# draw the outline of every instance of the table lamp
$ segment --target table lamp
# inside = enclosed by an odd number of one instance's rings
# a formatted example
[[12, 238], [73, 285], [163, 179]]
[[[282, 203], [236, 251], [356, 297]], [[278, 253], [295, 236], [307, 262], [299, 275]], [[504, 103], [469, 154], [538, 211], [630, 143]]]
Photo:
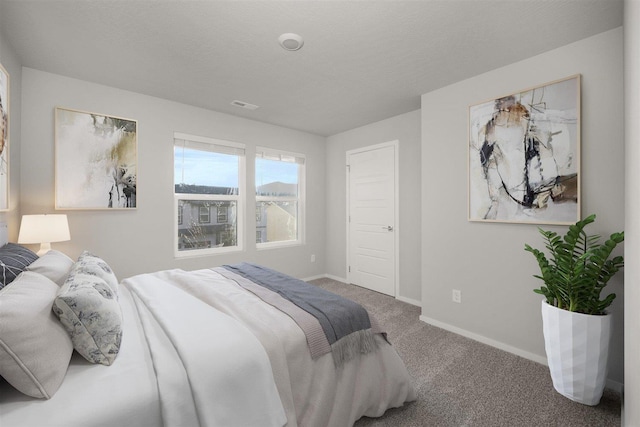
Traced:
[[40, 243], [40, 249], [37, 253], [38, 256], [42, 256], [51, 249], [51, 242], [58, 242], [70, 240], [70, 235], [67, 217], [65, 214], [40, 214], [36, 215], [23, 215], [19, 232], [18, 243], [25, 244], [33, 244]]

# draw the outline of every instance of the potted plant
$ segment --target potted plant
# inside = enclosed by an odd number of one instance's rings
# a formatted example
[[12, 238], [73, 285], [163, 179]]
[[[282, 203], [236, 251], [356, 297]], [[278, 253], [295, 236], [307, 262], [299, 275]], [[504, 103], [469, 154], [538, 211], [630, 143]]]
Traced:
[[606, 380], [609, 341], [611, 333], [611, 316], [606, 310], [617, 296], [612, 293], [603, 298], [601, 293], [609, 281], [624, 264], [623, 256], [611, 256], [618, 243], [624, 242], [624, 232], [614, 233], [603, 243], [599, 243], [600, 237], [596, 235], [588, 235], [584, 230], [587, 225], [595, 221], [596, 215], [592, 215], [571, 225], [565, 235], [561, 236], [554, 232], [539, 229], [544, 239], [550, 258], [545, 253], [525, 243], [525, 250], [534, 254], [542, 274], [533, 276], [545, 282], [535, 292], [546, 297], [542, 302], [543, 329], [547, 358], [554, 387], [558, 392], [572, 400], [588, 405], [597, 405], [601, 398]]

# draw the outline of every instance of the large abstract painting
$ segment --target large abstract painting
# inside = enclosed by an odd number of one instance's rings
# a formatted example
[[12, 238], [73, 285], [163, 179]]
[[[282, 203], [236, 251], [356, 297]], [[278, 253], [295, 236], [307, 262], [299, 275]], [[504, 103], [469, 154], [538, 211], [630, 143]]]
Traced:
[[129, 209], [136, 208], [137, 194], [137, 121], [107, 115], [60, 108], [56, 108], [56, 148], [55, 152], [56, 198], [56, 209]]
[[580, 76], [577, 75], [469, 107], [469, 220], [547, 224], [572, 224], [580, 218]]
[[10, 90], [9, 79], [9, 75], [3, 66], [0, 63], [0, 211], [5, 211], [9, 209], [8, 203], [9, 193], [9, 94]]

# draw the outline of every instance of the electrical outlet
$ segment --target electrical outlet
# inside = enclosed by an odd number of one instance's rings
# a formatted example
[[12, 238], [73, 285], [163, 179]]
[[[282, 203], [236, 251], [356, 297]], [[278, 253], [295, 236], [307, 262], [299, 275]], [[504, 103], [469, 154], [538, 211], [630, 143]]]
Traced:
[[459, 290], [454, 289], [453, 291], [452, 289], [452, 301], [456, 303], [461, 303], [461, 291]]
[[316, 260], [316, 258], [315, 254], [312, 254], [310, 259], [313, 264]]

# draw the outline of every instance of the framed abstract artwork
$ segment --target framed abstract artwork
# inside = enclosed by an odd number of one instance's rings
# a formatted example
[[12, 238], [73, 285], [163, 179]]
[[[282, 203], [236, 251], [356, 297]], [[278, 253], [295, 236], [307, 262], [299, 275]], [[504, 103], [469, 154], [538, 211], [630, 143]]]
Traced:
[[57, 107], [55, 113], [55, 209], [135, 209], [137, 205], [137, 121], [108, 115], [75, 110]]
[[9, 75], [5, 68], [0, 63], [0, 211], [7, 211], [9, 208], [9, 121], [9, 100], [10, 92]]
[[571, 224], [579, 220], [580, 212], [580, 74], [515, 93], [469, 107], [468, 194], [468, 220], [473, 221], [484, 221], [547, 224]]

